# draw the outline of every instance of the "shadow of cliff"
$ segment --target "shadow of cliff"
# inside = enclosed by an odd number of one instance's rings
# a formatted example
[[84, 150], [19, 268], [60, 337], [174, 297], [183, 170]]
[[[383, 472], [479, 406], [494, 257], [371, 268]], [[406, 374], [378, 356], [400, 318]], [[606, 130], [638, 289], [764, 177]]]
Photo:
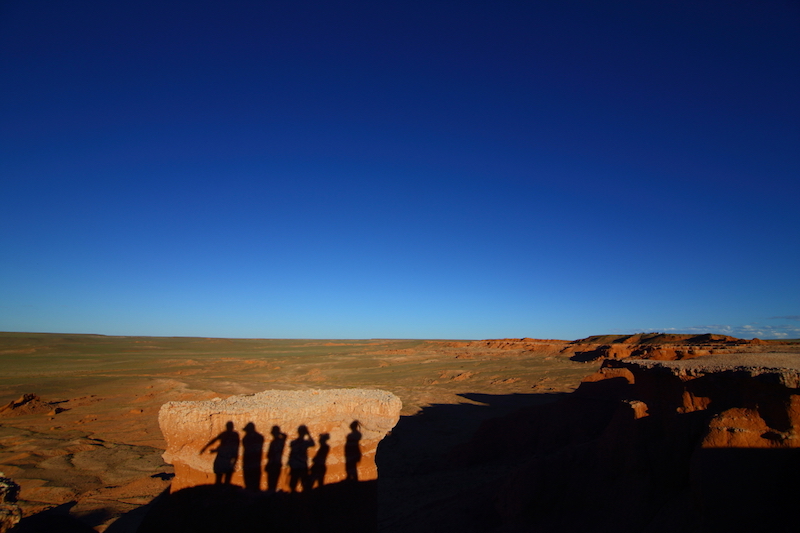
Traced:
[[[682, 381], [659, 375], [659, 387], [652, 388], [646, 379], [638, 380], [636, 390], [624, 377], [584, 383], [577, 392], [567, 395], [524, 398], [463, 395], [487, 405], [431, 406], [415, 417], [403, 419], [382, 452], [379, 521], [382, 531], [536, 532], [705, 533], [748, 531], [796, 531], [793, 509], [800, 493], [796, 477], [800, 469], [800, 448], [710, 448], [700, 446], [714, 416], [733, 405], [751, 406], [773, 417], [775, 426], [786, 427], [786, 419], [765, 408], [766, 400], [776, 401], [775, 392], [759, 386], [743, 394], [744, 387], [727, 388], [709, 378], [693, 385], [715, 398], [704, 411], [680, 412]], [[437, 431], [468, 430], [466, 419], [485, 417], [504, 405], [510, 408], [529, 402], [513, 412], [483, 421], [474, 433], [452, 447], [428, 448], [429, 456], [417, 460], [405, 459], [405, 471], [392, 463], [400, 460], [391, 447], [413, 455], [423, 453], [426, 441], [437, 439]]]
[[99, 524], [105, 517], [104, 511], [97, 511], [98, 516], [85, 516], [80, 519], [70, 515], [71, 508], [75, 506], [77, 502], [71, 501], [23, 518], [16, 526], [10, 529], [10, 533], [96, 533], [95, 529], [89, 526], [87, 522], [95, 522]]
[[376, 531], [376, 481], [358, 482], [345, 481], [326, 485], [304, 492], [291, 493], [287, 492], [257, 493], [235, 485], [220, 484], [195, 486], [177, 491], [171, 494], [164, 494], [154, 502], [138, 528], [139, 533], [187, 533], [264, 532], [277, 533], [302, 531], [309, 533], [324, 532], [371, 533]]
[[485, 422], [523, 410], [550, 404], [569, 395], [562, 393], [519, 394], [496, 395], [479, 393], [462, 393], [465, 402], [457, 404], [432, 404], [413, 416], [403, 416], [393, 430], [379, 445], [376, 460], [379, 472], [378, 497], [378, 529], [383, 532], [431, 532], [456, 531], [463, 533], [490, 531], [499, 524], [499, 517], [494, 509], [486, 500], [487, 493], [497, 489], [497, 485], [506, 473], [507, 465], [496, 468], [473, 467], [454, 463], [454, 455], [459, 446], [468, 442]]
[[592, 362], [600, 359], [603, 355], [601, 351], [597, 349], [591, 349], [593, 350], [577, 351], [570, 357], [570, 361], [581, 362]]
[[549, 404], [568, 395], [564, 393], [493, 395], [480, 393], [464, 393], [458, 395], [470, 401], [457, 404], [434, 404], [426, 407], [413, 416], [402, 416], [393, 430], [379, 445], [376, 460], [382, 481], [390, 478], [431, 473], [449, 469], [453, 447], [468, 441], [484, 422], [527, 408]]
[[[694, 511], [695, 531], [715, 533], [726, 533], [738, 531], [765, 531], [787, 533], [798, 530], [796, 508], [800, 495], [800, 485], [797, 478], [800, 473], [800, 448], [703, 448], [695, 451], [691, 457], [692, 469], [692, 483], [687, 496]], [[672, 530], [664, 528], [667, 515], [680, 516], [674, 509], [666, 508], [653, 522], [647, 533], [664, 533]]]
[[649, 383], [650, 376], [637, 377], [636, 388], [624, 377], [584, 383], [572, 394], [491, 395], [462, 394], [478, 404], [432, 405], [414, 416], [404, 417], [379, 448], [378, 460], [380, 471], [378, 522], [380, 532], [515, 532], [724, 533], [752, 531], [796, 532], [794, 506], [800, 497], [800, 448], [710, 448], [701, 446], [712, 418], [732, 406], [752, 407], [776, 429], [790, 427], [785, 414], [769, 406], [789, 401], [768, 384], [744, 386], [727, 375], [693, 381], [694, 392], [712, 399], [706, 409], [682, 413], [684, 382], [671, 376], [657, 375], [658, 383]]

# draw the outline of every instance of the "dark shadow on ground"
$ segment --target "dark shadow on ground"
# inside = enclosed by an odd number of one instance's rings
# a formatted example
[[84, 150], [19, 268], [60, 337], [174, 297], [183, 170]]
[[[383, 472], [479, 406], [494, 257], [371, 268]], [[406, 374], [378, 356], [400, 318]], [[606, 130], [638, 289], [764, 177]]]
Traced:
[[95, 529], [89, 526], [86, 522], [95, 522], [100, 523], [105, 517], [103, 511], [97, 511], [100, 517], [88, 516], [78, 519], [70, 514], [70, 509], [75, 506], [77, 502], [72, 501], [35, 514], [22, 519], [15, 527], [10, 530], [11, 533], [96, 533]]
[[576, 351], [570, 358], [571, 361], [580, 362], [592, 362], [597, 360], [602, 357], [602, 353], [597, 348], [592, 350], [582, 351]]
[[283, 533], [296, 532], [312, 533], [323, 532], [372, 533], [377, 530], [376, 519], [376, 481], [363, 482], [344, 482], [328, 484], [306, 492], [295, 492], [258, 493], [233, 485], [205, 485], [188, 488], [160, 497], [152, 506], [139, 527], [139, 533], [217, 533], [234, 532], [238, 533], [257, 532]]
[[[800, 472], [800, 448], [706, 448], [695, 451], [692, 457], [695, 486], [701, 490], [697, 512], [700, 530], [706, 533], [727, 533], [739, 531], [764, 531], [788, 533], [798, 531], [797, 506], [800, 499], [800, 484], [797, 479]], [[653, 527], [651, 531], [659, 533], [671, 531], [670, 529]], [[658, 519], [654, 525], [663, 523]]]
[[483, 422], [523, 410], [552, 403], [568, 395], [564, 393], [516, 394], [497, 395], [478, 393], [465, 393], [460, 395], [468, 401], [458, 404], [436, 404], [426, 407], [414, 416], [403, 416], [391, 433], [379, 445], [376, 460], [379, 472], [378, 497], [378, 525], [381, 532], [429, 532], [456, 531], [463, 533], [490, 531], [497, 525], [498, 518], [486, 497], [506, 475], [507, 466], [476, 469], [455, 464], [453, 460], [455, 451], [471, 439]]
[[583, 385], [577, 393], [558, 395], [507, 395], [463, 394], [467, 398], [484, 404], [432, 405], [413, 417], [404, 417], [379, 449], [379, 531], [392, 533], [456, 531], [460, 533], [509, 532], [587, 533], [598, 532], [633, 533], [723, 533], [759, 531], [796, 532], [795, 502], [800, 501], [800, 483], [795, 482], [800, 469], [800, 448], [700, 448], [714, 410], [679, 413], [674, 406], [680, 399], [667, 390], [649, 400], [649, 416], [639, 417], [627, 379], [609, 379]]

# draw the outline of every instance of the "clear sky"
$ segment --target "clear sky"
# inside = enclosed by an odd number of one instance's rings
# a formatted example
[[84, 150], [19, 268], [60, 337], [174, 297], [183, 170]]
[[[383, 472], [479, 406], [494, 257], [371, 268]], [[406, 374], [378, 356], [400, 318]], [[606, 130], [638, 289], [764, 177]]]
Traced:
[[724, 333], [749, 338], [800, 338], [800, 3], [789, 1], [401, 1], [5, 0], [0, 12], [0, 331], [285, 338], [464, 338], [529, 337], [574, 339], [594, 334], [645, 331]]

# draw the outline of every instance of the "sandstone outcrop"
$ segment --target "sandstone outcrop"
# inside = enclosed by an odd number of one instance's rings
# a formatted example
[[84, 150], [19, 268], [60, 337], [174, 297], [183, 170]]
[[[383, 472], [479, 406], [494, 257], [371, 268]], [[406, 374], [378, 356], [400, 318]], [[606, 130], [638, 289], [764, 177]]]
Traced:
[[163, 460], [174, 465], [176, 475], [172, 485], [172, 492], [188, 487], [210, 484], [233, 484], [257, 491], [303, 491], [344, 480], [370, 481], [377, 478], [375, 455], [378, 443], [397, 424], [402, 404], [398, 397], [386, 391], [354, 389], [267, 391], [251, 395], [196, 402], [170, 402], [163, 405], [159, 413], [159, 424], [167, 444]]
[[27, 393], [3, 406], [0, 409], [0, 417], [6, 417], [21, 416], [39, 414], [46, 414], [53, 415], [67, 410], [58, 406], [59, 402], [48, 402], [41, 399], [38, 395], [31, 393]]
[[662, 360], [680, 360], [709, 355], [731, 353], [731, 349], [726, 346], [688, 346], [666, 345], [609, 344], [611, 345], [579, 345], [566, 350], [575, 353], [573, 360], [586, 362], [601, 359], [612, 359], [617, 360], [631, 358]]
[[566, 341], [551, 339], [518, 338], [508, 338], [504, 339], [489, 339], [469, 342], [468, 346], [484, 348], [508, 350], [524, 349], [531, 350], [540, 350], [544, 347], [555, 346], [560, 346], [566, 343]]
[[710, 355], [740, 352], [754, 346], [762, 346], [768, 343], [759, 339], [746, 340], [723, 335], [711, 334], [694, 335], [686, 334], [669, 334], [651, 333], [649, 334], [623, 335], [600, 335], [574, 341], [562, 351], [563, 355], [573, 353], [572, 360], [587, 362], [602, 359], [612, 359], [617, 360], [631, 358], [661, 360], [681, 360]]
[[11, 530], [20, 520], [22, 515], [21, 511], [17, 503], [17, 499], [20, 489], [19, 485], [9, 478], [3, 476], [3, 472], [0, 472], [0, 533], [4, 533]]
[[500, 488], [492, 488], [493, 508], [502, 531], [728, 532], [733, 531], [791, 531], [796, 525], [795, 508], [800, 492], [796, 477], [800, 467], [800, 360], [795, 354], [730, 354], [675, 361], [635, 360], [606, 360], [599, 372], [587, 378], [575, 392], [554, 403], [530, 408], [509, 416], [485, 422], [471, 443], [454, 450], [455, 464], [463, 466], [513, 460], [513, 473]]
[[493, 358], [526, 357], [534, 355], [548, 357], [557, 355], [570, 357], [574, 361], [586, 362], [609, 359], [621, 360], [629, 358], [663, 360], [680, 360], [710, 355], [734, 353], [764, 352], [786, 344], [779, 341], [764, 341], [756, 338], [749, 340], [716, 334], [687, 334], [641, 333], [629, 335], [597, 335], [573, 341], [549, 339], [520, 338], [490, 339], [471, 341], [428, 341], [428, 347], [438, 352], [444, 352], [451, 349], [464, 349], [463, 353], [456, 354], [456, 358]]
[[555, 356], [570, 346], [569, 341], [550, 339], [516, 338], [508, 338], [504, 339], [492, 339], [456, 342], [450, 341], [428, 341], [427, 346], [439, 353], [447, 353], [453, 349], [460, 349], [464, 351], [457, 354], [455, 358], [511, 358], [537, 356]]

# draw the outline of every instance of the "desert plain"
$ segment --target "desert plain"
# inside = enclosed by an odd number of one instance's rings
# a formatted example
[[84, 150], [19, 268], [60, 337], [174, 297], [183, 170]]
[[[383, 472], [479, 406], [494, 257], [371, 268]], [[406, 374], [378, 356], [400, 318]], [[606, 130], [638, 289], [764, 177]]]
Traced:
[[[203, 400], [275, 390], [351, 388], [389, 390], [403, 402], [400, 422], [378, 447], [378, 529], [382, 531], [423, 531], [449, 508], [470, 500], [459, 495], [474, 492], [477, 478], [481, 487], [502, 479], [514, 465], [508, 461], [471, 463], [462, 460], [455, 469], [450, 465], [455, 451], [471, 440], [483, 422], [565, 398], [599, 368], [609, 353], [596, 350], [611, 340], [599, 337], [579, 343], [559, 340], [513, 339], [477, 341], [443, 340], [295, 340], [144, 337], [30, 333], [1, 333], [0, 338], [0, 443], [0, 472], [20, 484], [19, 504], [25, 517], [15, 531], [43, 531], [43, 524], [64, 518], [92, 532], [135, 532], [152, 501], [169, 488], [174, 469], [161, 458], [166, 444], [158, 424], [158, 410], [168, 401]], [[800, 357], [800, 344], [761, 342], [718, 346], [717, 352], [750, 354], [755, 358], [771, 352]], [[470, 530], [470, 525], [449, 522], [455, 529]]]

